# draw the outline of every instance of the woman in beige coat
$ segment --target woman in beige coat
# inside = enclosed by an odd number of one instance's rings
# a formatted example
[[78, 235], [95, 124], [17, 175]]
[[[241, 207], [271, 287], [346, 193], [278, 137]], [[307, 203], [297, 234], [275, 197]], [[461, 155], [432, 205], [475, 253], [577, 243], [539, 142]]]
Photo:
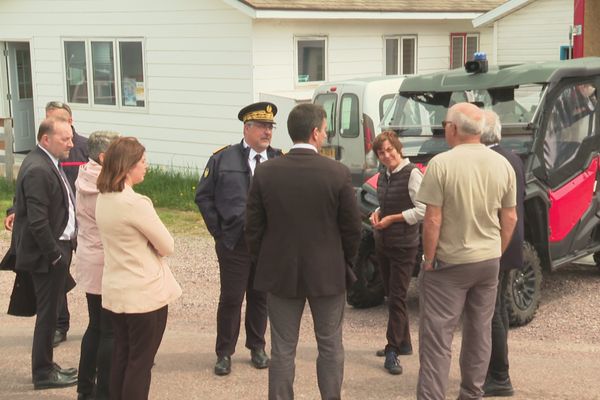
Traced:
[[143, 181], [146, 170], [145, 149], [134, 137], [124, 137], [115, 140], [107, 150], [102, 170], [98, 179], [99, 194], [96, 207], [96, 219], [104, 249], [104, 271], [102, 279], [102, 306], [111, 312], [114, 334], [114, 345], [111, 370], [110, 398], [117, 400], [130, 400], [147, 399], [151, 380], [151, 369], [166, 326], [168, 304], [181, 295], [181, 289], [163, 258], [174, 252], [174, 240], [156, 213], [149, 198], [134, 192], [132, 186]]

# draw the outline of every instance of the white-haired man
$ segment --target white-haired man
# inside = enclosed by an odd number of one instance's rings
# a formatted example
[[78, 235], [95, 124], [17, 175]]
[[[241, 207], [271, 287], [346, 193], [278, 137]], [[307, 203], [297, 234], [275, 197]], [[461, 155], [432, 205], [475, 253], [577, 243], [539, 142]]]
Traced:
[[461, 377], [459, 399], [480, 399], [483, 394], [483, 386], [490, 357], [491, 343], [491, 324], [497, 289], [500, 256], [510, 240], [516, 221], [516, 188], [514, 171], [506, 159], [479, 142], [484, 123], [483, 111], [468, 103], [458, 103], [450, 108], [444, 122], [445, 136], [451, 150], [436, 156], [430, 161], [416, 199], [427, 205], [423, 225], [423, 257], [420, 276], [420, 309], [419, 346], [420, 368], [417, 389], [417, 399], [443, 399], [447, 388], [453, 333], [463, 314], [462, 344], [460, 357]]

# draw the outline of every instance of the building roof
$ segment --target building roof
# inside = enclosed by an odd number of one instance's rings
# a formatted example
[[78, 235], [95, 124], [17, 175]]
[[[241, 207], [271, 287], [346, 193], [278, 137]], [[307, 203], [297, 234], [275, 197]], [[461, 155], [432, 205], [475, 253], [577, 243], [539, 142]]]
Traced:
[[496, 21], [526, 6], [536, 0], [509, 0], [473, 20], [473, 25], [475, 28], [490, 25]]
[[454, 1], [442, 0], [338, 0], [334, 1], [312, 0], [238, 0], [242, 3], [256, 10], [321, 11], [343, 11], [366, 12], [442, 12], [446, 13], [459, 12], [487, 12], [497, 7], [506, 2], [506, 0], [458, 0]]

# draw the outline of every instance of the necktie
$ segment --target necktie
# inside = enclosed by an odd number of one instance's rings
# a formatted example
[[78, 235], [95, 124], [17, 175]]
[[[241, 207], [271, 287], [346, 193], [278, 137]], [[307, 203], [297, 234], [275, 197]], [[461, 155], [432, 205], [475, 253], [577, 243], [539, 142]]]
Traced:
[[64, 184], [67, 191], [73, 207], [75, 207], [75, 197], [68, 182], [68, 179], [64, 171], [63, 167], [59, 164], [58, 169], [61, 176]]
[[261, 163], [261, 160], [262, 158], [260, 154], [256, 154], [254, 158], [256, 162], [256, 166]]

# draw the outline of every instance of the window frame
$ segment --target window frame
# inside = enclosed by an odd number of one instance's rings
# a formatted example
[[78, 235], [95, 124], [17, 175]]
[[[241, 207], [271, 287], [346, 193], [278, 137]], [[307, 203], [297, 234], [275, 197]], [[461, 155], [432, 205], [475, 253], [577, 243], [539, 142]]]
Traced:
[[[145, 38], [140, 37], [61, 37], [62, 69], [62, 82], [64, 90], [64, 98], [68, 101], [71, 108], [78, 109], [105, 110], [116, 110], [126, 112], [142, 112], [147, 113], [149, 110], [148, 102], [147, 69], [145, 51]], [[121, 61], [120, 42], [136, 42], [141, 44], [142, 68], [142, 72], [144, 80], [144, 106], [125, 106], [123, 103], [121, 75]], [[113, 67], [115, 94], [115, 105], [101, 104], [96, 104], [94, 100], [94, 86], [93, 71], [92, 48], [92, 42], [109, 42], [112, 44], [113, 58]], [[67, 71], [65, 42], [83, 42], [85, 51], [86, 74], [88, 99], [86, 103], [71, 102], [68, 98]]]
[[[400, 35], [391, 35], [383, 37], [383, 76], [402, 75], [414, 75], [418, 74], [418, 34], [402, 34]], [[403, 69], [403, 64], [404, 50], [402, 41], [405, 39], [410, 39], [414, 41], [414, 50], [413, 57], [414, 55], [413, 68], [414, 72], [410, 74], [405, 73]], [[391, 74], [387, 74], [387, 40], [397, 40], [397, 52], [398, 56], [397, 63], [398, 67], [396, 73]]]
[[[318, 35], [307, 36], [301, 35], [303, 36], [294, 36], [294, 82], [295, 86], [302, 87], [319, 85], [328, 80], [328, 36]], [[299, 55], [298, 46], [301, 41], [323, 41], [324, 43], [323, 50], [324, 48], [323, 73], [323, 80], [315, 81], [299, 82]]]
[[[461, 33], [450, 33], [449, 52], [449, 69], [458, 69], [463, 67], [467, 60], [467, 39], [474, 37], [477, 39], [477, 51], [480, 51], [480, 32], [463, 32]], [[462, 62], [461, 66], [453, 68], [454, 59], [453, 58], [453, 39], [456, 37], [462, 37]]]

